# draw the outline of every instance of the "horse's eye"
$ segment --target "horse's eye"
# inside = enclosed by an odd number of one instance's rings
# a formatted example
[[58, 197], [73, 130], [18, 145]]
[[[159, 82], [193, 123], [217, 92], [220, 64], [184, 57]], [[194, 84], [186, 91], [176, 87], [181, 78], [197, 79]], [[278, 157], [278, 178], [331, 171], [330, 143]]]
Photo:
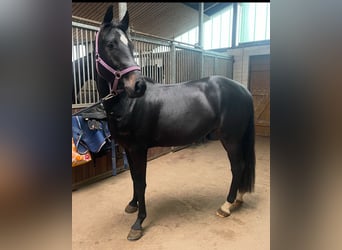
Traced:
[[114, 49], [114, 48], [118, 47], [118, 42], [116, 40], [112, 40], [114, 41], [111, 41], [107, 43], [107, 47], [110, 49]]

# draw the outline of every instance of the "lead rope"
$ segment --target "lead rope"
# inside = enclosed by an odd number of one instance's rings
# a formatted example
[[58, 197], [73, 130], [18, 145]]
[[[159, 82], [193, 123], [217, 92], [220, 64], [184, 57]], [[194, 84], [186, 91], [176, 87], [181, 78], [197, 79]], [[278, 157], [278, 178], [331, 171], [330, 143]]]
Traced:
[[71, 115], [74, 116], [75, 116], [83, 112], [90, 110], [90, 109], [103, 103], [103, 102], [108, 100], [114, 97], [115, 96], [117, 95], [115, 94], [111, 93], [106, 96], [102, 98], [97, 102], [88, 107], [78, 111]]

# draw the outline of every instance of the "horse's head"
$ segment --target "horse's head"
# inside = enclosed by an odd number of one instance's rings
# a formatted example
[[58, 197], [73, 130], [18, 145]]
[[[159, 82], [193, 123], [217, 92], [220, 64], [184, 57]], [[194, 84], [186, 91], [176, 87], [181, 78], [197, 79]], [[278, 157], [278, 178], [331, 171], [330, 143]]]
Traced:
[[113, 21], [113, 7], [111, 4], [108, 8], [103, 20], [103, 22], [97, 35], [96, 42], [96, 56], [97, 70], [100, 76], [108, 82], [112, 84], [113, 91], [125, 90], [129, 97], [139, 97], [143, 95], [146, 89], [146, 85], [144, 81], [141, 80], [140, 68], [135, 61], [133, 55], [133, 43], [128, 39], [127, 33], [129, 22], [128, 11], [120, 22]]

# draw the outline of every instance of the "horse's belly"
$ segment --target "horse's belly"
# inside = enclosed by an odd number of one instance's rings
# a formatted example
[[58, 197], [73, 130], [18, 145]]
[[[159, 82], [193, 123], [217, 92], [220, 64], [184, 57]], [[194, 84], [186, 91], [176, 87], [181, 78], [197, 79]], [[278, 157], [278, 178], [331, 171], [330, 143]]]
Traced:
[[216, 123], [214, 119], [210, 119], [206, 118], [201, 119], [185, 118], [184, 119], [176, 121], [169, 120], [169, 122], [164, 121], [160, 123], [154, 134], [154, 140], [155, 146], [174, 146], [190, 144], [203, 137], [216, 128]]

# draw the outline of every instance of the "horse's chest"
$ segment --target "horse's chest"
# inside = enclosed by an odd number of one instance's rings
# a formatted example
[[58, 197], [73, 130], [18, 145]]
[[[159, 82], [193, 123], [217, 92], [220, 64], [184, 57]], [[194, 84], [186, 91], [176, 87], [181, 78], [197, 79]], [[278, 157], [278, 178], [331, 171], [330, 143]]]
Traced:
[[111, 134], [115, 137], [128, 137], [132, 136], [132, 129], [129, 120], [129, 118], [125, 116], [115, 115], [117, 116], [111, 116], [109, 115], [108, 119], [109, 119]]

